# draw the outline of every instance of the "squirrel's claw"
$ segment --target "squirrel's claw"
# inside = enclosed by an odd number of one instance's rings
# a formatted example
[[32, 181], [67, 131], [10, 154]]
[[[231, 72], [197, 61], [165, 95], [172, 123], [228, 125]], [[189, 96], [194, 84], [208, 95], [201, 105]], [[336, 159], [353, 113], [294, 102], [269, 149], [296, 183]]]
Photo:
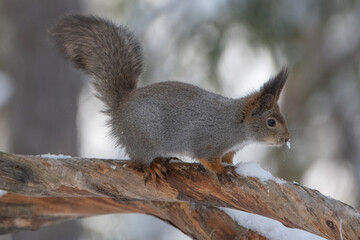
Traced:
[[157, 158], [153, 160], [150, 165], [145, 171], [144, 180], [145, 186], [150, 177], [153, 182], [154, 180], [156, 184], [159, 177], [161, 179], [165, 179], [165, 178], [168, 172], [167, 167], [168, 162], [169, 164], [170, 158]]
[[229, 174], [225, 173], [220, 173], [216, 174], [216, 175], [221, 186], [222, 185], [228, 183], [228, 184], [232, 184], [231, 176]]
[[234, 178], [234, 175], [231, 170], [227, 171], [226, 172], [226, 167], [223, 172], [219, 173], [216, 173], [216, 175], [221, 186], [222, 185], [227, 183], [229, 184], [233, 184], [232, 179], [233, 176]]

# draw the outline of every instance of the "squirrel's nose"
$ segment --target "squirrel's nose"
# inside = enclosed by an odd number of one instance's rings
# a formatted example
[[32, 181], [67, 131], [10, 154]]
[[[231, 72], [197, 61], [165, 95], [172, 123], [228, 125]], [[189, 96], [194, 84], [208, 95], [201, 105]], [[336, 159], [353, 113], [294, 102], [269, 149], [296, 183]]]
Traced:
[[289, 137], [285, 137], [284, 142], [285, 140], [285, 143], [289, 141]]

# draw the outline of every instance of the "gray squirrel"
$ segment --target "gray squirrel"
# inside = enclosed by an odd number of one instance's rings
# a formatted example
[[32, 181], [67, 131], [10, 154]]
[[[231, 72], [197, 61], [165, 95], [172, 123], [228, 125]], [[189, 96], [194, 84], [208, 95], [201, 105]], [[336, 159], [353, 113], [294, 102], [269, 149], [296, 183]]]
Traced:
[[60, 51], [78, 68], [91, 75], [95, 78], [94, 85], [98, 96], [106, 105], [105, 113], [109, 116], [109, 124], [112, 135], [116, 138], [117, 144], [123, 147], [133, 163], [146, 168], [145, 182], [150, 177], [155, 179], [162, 178], [167, 174], [166, 161], [179, 153], [199, 160], [204, 167], [217, 175], [220, 181], [227, 173], [222, 163], [232, 164], [234, 153], [246, 145], [255, 142], [271, 145], [282, 145], [289, 140], [289, 134], [285, 120], [279, 109], [278, 100], [288, 75], [287, 69], [283, 68], [276, 76], [271, 78], [257, 91], [251, 94], [237, 99], [233, 99], [209, 92], [193, 85], [174, 81], [160, 82], [136, 89], [137, 80], [143, 71], [143, 55], [139, 40], [124, 26], [118, 26], [108, 20], [98, 17], [74, 14], [63, 17], [50, 29], [50, 33]]

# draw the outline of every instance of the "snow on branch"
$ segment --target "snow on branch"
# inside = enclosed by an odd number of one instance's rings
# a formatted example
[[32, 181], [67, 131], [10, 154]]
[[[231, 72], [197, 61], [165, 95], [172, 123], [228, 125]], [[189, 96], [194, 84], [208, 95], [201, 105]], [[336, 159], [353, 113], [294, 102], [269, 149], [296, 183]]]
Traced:
[[340, 220], [343, 239], [356, 239], [360, 234], [360, 212], [341, 202], [325, 196], [314, 190], [298, 185], [285, 182], [280, 184], [273, 180], [262, 181], [254, 177], [244, 177], [237, 174], [233, 166], [227, 166], [227, 170], [232, 172], [231, 183], [224, 183], [220, 185], [217, 178], [197, 164], [181, 163], [171, 163], [169, 167], [169, 174], [164, 181], [160, 180], [157, 184], [153, 182], [144, 185], [143, 172], [125, 161], [77, 158], [65, 158], [59, 159], [30, 156], [15, 155], [0, 152], [0, 189], [24, 195], [43, 197], [85, 197], [112, 198], [115, 202], [128, 201], [158, 201], [172, 203], [190, 202], [213, 207], [223, 207], [241, 210], [265, 216], [279, 221], [289, 227], [302, 229], [328, 239], [338, 239], [340, 235]]

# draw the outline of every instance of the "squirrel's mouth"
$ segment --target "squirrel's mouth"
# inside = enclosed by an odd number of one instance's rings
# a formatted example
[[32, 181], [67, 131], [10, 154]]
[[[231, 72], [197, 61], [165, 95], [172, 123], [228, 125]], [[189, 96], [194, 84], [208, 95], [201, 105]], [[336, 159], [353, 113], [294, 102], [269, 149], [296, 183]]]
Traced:
[[264, 138], [264, 141], [263, 141], [266, 145], [273, 146], [280, 146], [284, 144], [284, 143], [279, 141], [279, 140], [275, 138], [271, 138], [271, 137], [269, 138]]
[[276, 137], [278, 138], [274, 137], [265, 137], [263, 140], [263, 141], [266, 145], [277, 146], [281, 146], [285, 144], [289, 141], [289, 136], [287, 133], [284, 137], [283, 135]]

